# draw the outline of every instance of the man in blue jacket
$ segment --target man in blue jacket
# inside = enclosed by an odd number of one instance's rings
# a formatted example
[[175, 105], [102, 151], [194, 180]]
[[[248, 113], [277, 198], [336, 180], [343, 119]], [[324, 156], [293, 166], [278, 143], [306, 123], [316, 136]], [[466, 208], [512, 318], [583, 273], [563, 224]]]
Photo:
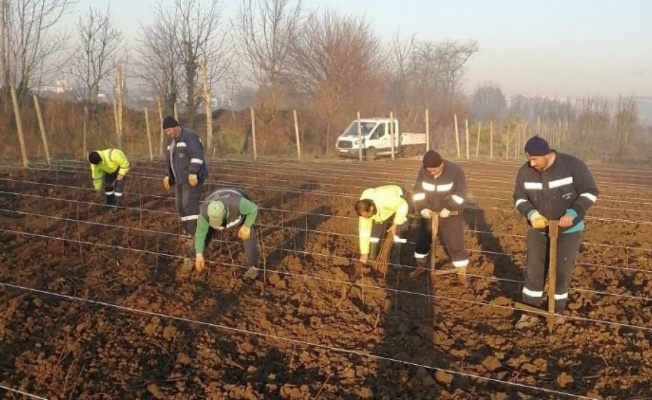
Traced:
[[199, 137], [194, 131], [182, 126], [171, 116], [167, 116], [163, 122], [163, 128], [166, 134], [170, 136], [166, 154], [167, 174], [164, 178], [163, 183], [165, 189], [170, 189], [174, 184], [175, 194], [175, 204], [185, 231], [190, 237], [195, 234], [199, 210], [200, 200], [205, 180], [209, 174], [205, 162], [203, 146]]
[[[564, 314], [571, 280], [574, 262], [581, 243], [581, 233], [585, 226], [584, 219], [586, 212], [597, 200], [598, 190], [594, 180], [585, 163], [573, 156], [551, 150], [546, 140], [538, 136], [534, 136], [527, 141], [524, 149], [528, 161], [522, 165], [517, 174], [513, 198], [518, 212], [526, 218], [529, 226], [527, 234], [527, 254], [525, 274], [525, 285], [522, 292], [524, 303], [537, 307], [541, 305], [548, 259], [549, 243], [547, 228], [548, 220], [558, 220], [560, 231], [558, 239], [555, 297], [555, 313]], [[535, 315], [523, 314], [515, 327], [526, 328], [536, 325], [539, 320]]]

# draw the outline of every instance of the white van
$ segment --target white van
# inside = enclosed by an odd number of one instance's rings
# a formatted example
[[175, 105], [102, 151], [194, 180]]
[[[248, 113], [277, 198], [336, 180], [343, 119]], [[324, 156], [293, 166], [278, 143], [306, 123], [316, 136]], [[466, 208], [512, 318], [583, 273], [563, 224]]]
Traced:
[[[425, 152], [426, 138], [425, 133], [411, 133], [401, 132], [399, 128], [399, 121], [396, 119], [382, 118], [370, 118], [366, 119], [360, 119], [360, 126], [362, 145], [362, 153], [366, 160], [372, 160], [381, 156], [391, 156], [392, 152], [390, 128], [390, 124], [393, 124], [394, 147], [395, 155], [399, 156], [403, 154], [410, 148], [418, 147]], [[344, 132], [337, 138], [336, 147], [337, 154], [342, 157], [358, 157], [360, 147], [358, 133], [358, 120], [353, 120]]]

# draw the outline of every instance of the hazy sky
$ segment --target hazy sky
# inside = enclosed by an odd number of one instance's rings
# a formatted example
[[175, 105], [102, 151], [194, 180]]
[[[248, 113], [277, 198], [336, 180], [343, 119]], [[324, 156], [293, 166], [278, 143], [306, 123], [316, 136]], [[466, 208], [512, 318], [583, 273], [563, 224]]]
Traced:
[[[330, 8], [345, 14], [363, 15], [372, 21], [378, 35], [388, 44], [398, 31], [405, 39], [415, 33], [420, 40], [476, 40], [480, 50], [468, 62], [465, 90], [471, 92], [480, 84], [487, 82], [498, 83], [508, 97], [515, 94], [536, 94], [564, 97], [604, 96], [615, 97], [619, 95], [652, 96], [652, 0], [303, 0], [304, 8], [311, 10]], [[73, 22], [90, 7], [105, 9], [109, 3], [114, 23], [132, 41], [141, 25], [151, 23], [153, 1], [137, 0], [79, 0], [76, 8], [77, 16], [70, 16], [66, 19]], [[224, 0], [226, 16], [233, 17], [239, 0]], [[163, 0], [163, 4], [173, 1]]]

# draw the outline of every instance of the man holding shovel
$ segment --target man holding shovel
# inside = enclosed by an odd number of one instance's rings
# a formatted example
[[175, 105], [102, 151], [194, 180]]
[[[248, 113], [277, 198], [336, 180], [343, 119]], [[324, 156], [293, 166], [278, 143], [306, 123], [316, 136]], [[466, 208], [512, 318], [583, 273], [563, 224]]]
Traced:
[[88, 160], [91, 165], [91, 172], [94, 189], [99, 192], [104, 188], [105, 200], [105, 204], [115, 210], [121, 206], [125, 182], [125, 177], [129, 171], [131, 164], [121, 149], [106, 149], [104, 150], [92, 151], [88, 153]]
[[[518, 212], [526, 217], [529, 228], [527, 234], [527, 253], [525, 275], [525, 285], [522, 292], [524, 304], [536, 307], [541, 306], [551, 243], [547, 229], [549, 221], [558, 220], [559, 234], [557, 241], [556, 270], [556, 279], [554, 291], [554, 305], [555, 313], [564, 315], [575, 258], [581, 244], [581, 232], [584, 228], [584, 217], [587, 211], [597, 200], [598, 190], [593, 177], [584, 162], [575, 157], [551, 150], [546, 140], [538, 136], [534, 136], [527, 141], [524, 148], [528, 161], [521, 166], [517, 174], [513, 197]], [[515, 326], [520, 329], [532, 327], [540, 321], [537, 316], [524, 313]]]
[[460, 166], [447, 160], [443, 160], [439, 153], [433, 150], [429, 150], [424, 154], [423, 165], [418, 174], [414, 189], [413, 201], [416, 209], [421, 215], [415, 250], [416, 268], [410, 275], [414, 277], [420, 276], [425, 270], [427, 257], [432, 246], [434, 248], [436, 238], [432, 238], [432, 218], [436, 216], [438, 224], [437, 228], [446, 246], [448, 255], [462, 282], [469, 262], [464, 244], [463, 219], [462, 211], [465, 205], [467, 194], [467, 185], [465, 175]]
[[388, 238], [392, 238], [393, 242], [391, 251], [392, 255], [391, 262], [395, 265], [400, 264], [400, 253], [402, 245], [407, 241], [406, 236], [408, 225], [406, 224], [409, 206], [405, 199], [406, 195], [405, 191], [398, 185], [386, 185], [364, 190], [360, 198], [355, 204], [355, 210], [359, 218], [359, 232], [360, 262], [365, 265], [369, 260], [374, 261], [378, 256], [381, 238], [386, 231]]

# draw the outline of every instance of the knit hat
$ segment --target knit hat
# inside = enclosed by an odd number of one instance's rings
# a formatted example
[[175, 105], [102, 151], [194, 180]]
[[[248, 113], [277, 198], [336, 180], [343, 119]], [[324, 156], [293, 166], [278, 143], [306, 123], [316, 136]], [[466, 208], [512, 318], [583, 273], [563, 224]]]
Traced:
[[170, 116], [166, 116], [163, 122], [162, 126], [164, 130], [170, 128], [179, 126], [179, 124], [174, 118]]
[[552, 152], [546, 140], [538, 136], [532, 136], [526, 143], [524, 149], [525, 153], [529, 156], [535, 157], [540, 156], [544, 156]]
[[213, 201], [209, 203], [207, 208], [207, 212], [209, 224], [212, 228], [217, 229], [221, 228], [226, 214], [226, 208], [223, 202], [219, 201]]
[[441, 155], [434, 150], [429, 150], [424, 154], [423, 159], [423, 167], [426, 168], [435, 168], [440, 166], [443, 162]]
[[93, 151], [88, 153], [88, 159], [91, 164], [98, 164], [103, 160], [97, 151]]

